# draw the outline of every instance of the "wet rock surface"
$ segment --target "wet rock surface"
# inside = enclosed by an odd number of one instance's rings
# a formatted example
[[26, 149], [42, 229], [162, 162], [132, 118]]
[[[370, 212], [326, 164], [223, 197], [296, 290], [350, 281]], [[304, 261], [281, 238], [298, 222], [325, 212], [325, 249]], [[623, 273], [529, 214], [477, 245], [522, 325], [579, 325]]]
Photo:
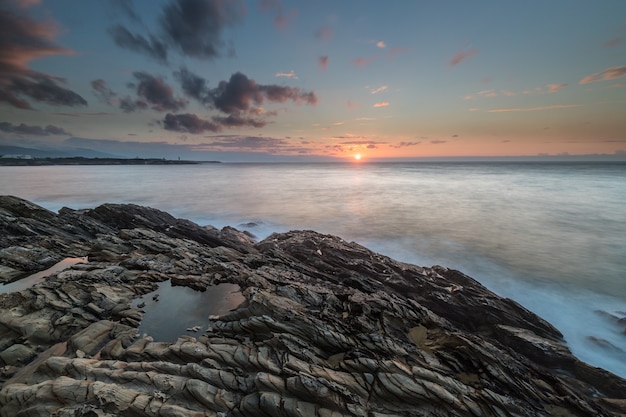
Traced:
[[[232, 228], [203, 227], [147, 207], [108, 204], [88, 210], [63, 209], [57, 214], [15, 197], [0, 197], [0, 279], [5, 283], [44, 269], [66, 257], [88, 257], [88, 263], [76, 264], [23, 291], [0, 295], [0, 416], [354, 416], [626, 416], [626, 381], [608, 372], [578, 361], [567, 349], [558, 330], [511, 300], [500, 298], [463, 273], [441, 267], [425, 268], [398, 262], [336, 237], [303, 230], [274, 235], [260, 242]], [[193, 336], [182, 334], [173, 344], [136, 331], [144, 315], [139, 299], [167, 281], [203, 292], [222, 282], [239, 285], [244, 301], [226, 314], [207, 317]]]

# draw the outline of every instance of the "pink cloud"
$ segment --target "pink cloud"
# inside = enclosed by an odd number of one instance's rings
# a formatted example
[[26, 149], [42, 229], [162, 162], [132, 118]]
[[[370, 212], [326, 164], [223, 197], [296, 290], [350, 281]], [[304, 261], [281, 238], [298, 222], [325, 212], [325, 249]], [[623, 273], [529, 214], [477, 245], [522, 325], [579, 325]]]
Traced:
[[286, 73], [280, 72], [276, 73], [275, 76], [278, 77], [282, 77], [294, 79], [298, 79], [298, 78], [294, 71], [292, 69], [291, 71]]
[[488, 112], [492, 113], [515, 112], [521, 112], [536, 111], [556, 109], [560, 109], [580, 107], [580, 104], [573, 104], [569, 105], [559, 105], [541, 106], [537, 107], [515, 108], [504, 108], [488, 110]]
[[584, 85], [593, 82], [600, 81], [611, 80], [619, 78], [626, 76], [626, 66], [614, 66], [600, 72], [589, 75], [580, 80], [578, 84]]
[[564, 88], [568, 85], [564, 83], [559, 83], [561, 84], [550, 84], [546, 85], [548, 88], [548, 92], [551, 93], [555, 93]]
[[328, 65], [329, 57], [327, 56], [320, 56], [318, 59], [318, 63], [321, 70], [326, 70]]
[[375, 43], [378, 48], [384, 48], [386, 47], [386, 43], [383, 41], [379, 41]]
[[617, 37], [608, 40], [605, 42], [603, 44], [604, 47], [614, 47], [618, 46], [623, 43], [623, 38], [621, 37]]
[[356, 66], [363, 67], [367, 66], [377, 59], [379, 58], [377, 56], [373, 56], [371, 57], [360, 57], [352, 60], [352, 63]]
[[348, 109], [354, 109], [358, 107], [358, 103], [356, 103], [350, 100], [348, 100], [347, 105]]
[[297, 10], [290, 10], [289, 12], [285, 13], [282, 2], [279, 0], [261, 0], [259, 3], [260, 9], [266, 12], [271, 12], [275, 13], [274, 22], [274, 26], [280, 29], [284, 29], [288, 27], [296, 18], [298, 14]]
[[390, 105], [390, 103], [388, 102], [378, 102], [374, 104], [373, 107], [377, 108], [382, 107], [386, 107]]
[[471, 50], [464, 51], [460, 51], [449, 61], [449, 65], [451, 66], [455, 66], [462, 62], [463, 61], [472, 57], [479, 52], [478, 51], [477, 49], [469, 49]]
[[401, 47], [395, 47], [391, 49], [390, 49], [388, 53], [387, 54], [387, 58], [390, 59], [399, 54], [408, 52], [409, 50], [409, 48]]

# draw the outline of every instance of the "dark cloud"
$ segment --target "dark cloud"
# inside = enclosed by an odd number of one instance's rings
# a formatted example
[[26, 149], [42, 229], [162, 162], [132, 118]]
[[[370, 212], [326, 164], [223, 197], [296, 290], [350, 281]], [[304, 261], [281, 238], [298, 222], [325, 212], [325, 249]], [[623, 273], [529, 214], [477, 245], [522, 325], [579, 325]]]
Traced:
[[221, 81], [216, 89], [212, 90], [212, 94], [215, 107], [220, 110], [226, 113], [246, 112], [250, 110], [252, 104], [258, 105], [262, 104], [265, 99], [272, 102], [283, 102], [290, 100], [298, 103], [303, 102], [314, 106], [317, 102], [317, 98], [314, 92], [304, 92], [297, 88], [274, 85], [264, 85], [258, 84], [253, 80], [241, 73], [237, 72], [231, 76], [230, 81]]
[[109, 104], [112, 104], [116, 97], [116, 93], [109, 89], [106, 83], [103, 79], [97, 79], [90, 82], [95, 95], [101, 100]]
[[421, 142], [422, 141], [414, 142], [407, 142], [403, 141], [395, 144], [390, 144], [390, 147], [397, 148], [399, 148], [413, 146], [419, 145]]
[[[147, 55], [162, 63], [167, 63], [169, 50], [173, 50], [183, 55], [201, 59], [210, 59], [221, 55], [226, 43], [222, 40], [221, 35], [224, 29], [239, 22], [245, 11], [244, 3], [240, 0], [173, 0], [164, 6], [158, 23], [158, 35], [133, 33], [124, 26], [119, 24], [109, 29], [113, 39], [118, 46]], [[128, 15], [137, 14], [127, 1], [121, 1], [121, 5]]]
[[212, 99], [208, 85], [208, 81], [183, 67], [180, 71], [174, 72], [174, 76], [181, 82], [181, 87], [184, 93], [188, 96], [195, 99], [201, 103], [208, 106], [212, 105]]
[[0, 10], [0, 101], [22, 109], [31, 109], [30, 100], [53, 105], [76, 106], [88, 105], [86, 101], [78, 94], [62, 86], [64, 82], [61, 78], [31, 70], [28, 66], [29, 61], [51, 55], [69, 54], [73, 52], [55, 44], [54, 39], [57, 33], [56, 25], [52, 21], [38, 22], [25, 15], [20, 14], [7, 10]]
[[448, 141], [442, 140], [433, 140], [429, 142], [432, 144], [444, 144]]
[[148, 35], [148, 37], [132, 33], [122, 25], [117, 25], [108, 30], [117, 46], [136, 52], [144, 54], [152, 58], [161, 63], [167, 63], [167, 47], [164, 42], [161, 41], [152, 35]]
[[154, 110], [159, 111], [177, 111], [185, 108], [188, 102], [183, 98], [178, 98], [174, 97], [174, 91], [162, 78], [153, 76], [144, 72], [134, 72], [133, 75], [137, 80], [138, 84], [130, 84], [131, 87], [136, 88], [136, 92], [139, 99], [135, 101], [141, 108], [144, 104]]
[[217, 124], [208, 120], [201, 119], [196, 114], [180, 114], [176, 115], [169, 113], [167, 113], [163, 121], [163, 125], [164, 129], [183, 133], [199, 134], [208, 131], [213, 132], [217, 132], [221, 130], [221, 127]]
[[145, 101], [141, 100], [134, 99], [128, 96], [119, 100], [119, 106], [124, 112], [129, 113], [139, 110], [146, 110], [149, 106]]
[[62, 128], [52, 125], [48, 125], [44, 127], [33, 125], [29, 125], [23, 124], [15, 125], [11, 123], [7, 122], [0, 122], [0, 131], [25, 135], [36, 135], [40, 136], [57, 135], [72, 135], [68, 132]]
[[127, 17], [136, 22], [140, 22], [141, 20], [139, 16], [134, 9], [132, 0], [109, 0], [110, 4], [117, 10], [121, 11]]
[[222, 117], [218, 116], [212, 117], [212, 120], [222, 126], [227, 127], [241, 127], [248, 126], [258, 128], [264, 127], [267, 123], [264, 121], [259, 119], [244, 117], [238, 114], [232, 114], [226, 117]]

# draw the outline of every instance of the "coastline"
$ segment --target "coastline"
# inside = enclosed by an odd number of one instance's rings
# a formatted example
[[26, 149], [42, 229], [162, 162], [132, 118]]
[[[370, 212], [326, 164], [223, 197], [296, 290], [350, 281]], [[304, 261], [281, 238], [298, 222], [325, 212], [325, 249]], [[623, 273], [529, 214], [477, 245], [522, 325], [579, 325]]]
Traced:
[[[204, 411], [290, 415], [295, 409], [306, 410], [302, 415], [324, 415], [320, 409], [345, 415], [367, 415], [368, 411], [405, 416], [444, 410], [460, 415], [504, 413], [522, 415], [615, 415], [626, 412], [626, 380], [581, 362], [568, 351], [557, 329], [511, 300], [502, 299], [465, 274], [442, 267], [426, 268], [399, 262], [337, 237], [304, 230], [275, 234], [258, 243], [247, 234], [228, 227], [219, 230], [172, 217], [165, 212], [140, 206], [109, 204], [86, 210], [63, 209], [57, 214], [15, 197], [0, 197], [1, 257], [2, 267], [37, 272], [66, 257], [88, 257], [88, 262], [51, 275], [46, 281], [24, 291], [0, 296], [3, 369], [0, 394], [0, 416], [11, 415], [24, 402], [43, 413], [35, 398], [53, 387], [56, 395], [45, 402], [48, 411], [105, 410], [141, 410], [150, 405], [158, 416], [177, 410], [179, 416]], [[238, 285], [245, 300], [229, 312], [204, 319], [200, 332], [184, 333], [174, 343], [136, 334], [145, 312], [131, 303], [167, 282], [205, 292], [222, 283]], [[72, 401], [74, 392], [84, 393], [85, 402]], [[135, 376], [119, 374], [123, 368]], [[177, 382], [163, 385], [164, 378]]]
[[44, 166], [67, 165], [191, 165], [213, 163], [221, 163], [218, 161], [201, 161], [179, 160], [173, 160], [154, 158], [95, 158], [73, 157], [41, 158], [18, 158], [4, 157], [0, 159], [0, 166]]

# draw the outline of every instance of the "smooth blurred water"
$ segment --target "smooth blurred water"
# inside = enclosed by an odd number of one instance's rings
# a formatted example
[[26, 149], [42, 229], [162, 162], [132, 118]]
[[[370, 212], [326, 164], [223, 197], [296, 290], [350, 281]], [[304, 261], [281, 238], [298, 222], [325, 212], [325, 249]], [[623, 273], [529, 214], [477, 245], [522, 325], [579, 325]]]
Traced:
[[[571, 349], [584, 360], [626, 377], [626, 335], [624, 327], [595, 310], [601, 310], [619, 317], [626, 316], [626, 163], [434, 163], [422, 162], [385, 164], [217, 164], [174, 166], [98, 166], [0, 167], [0, 193], [22, 197], [55, 211], [62, 207], [85, 208], [108, 202], [141, 204], [165, 210], [176, 216], [219, 227], [229, 225], [248, 230], [260, 239], [275, 231], [307, 229], [338, 235], [400, 260], [427, 266], [438, 264], [463, 271], [499, 294], [514, 299], [548, 320], [563, 332]], [[590, 340], [590, 336], [611, 343], [603, 348]], [[252, 222], [257, 226], [240, 226]]]

